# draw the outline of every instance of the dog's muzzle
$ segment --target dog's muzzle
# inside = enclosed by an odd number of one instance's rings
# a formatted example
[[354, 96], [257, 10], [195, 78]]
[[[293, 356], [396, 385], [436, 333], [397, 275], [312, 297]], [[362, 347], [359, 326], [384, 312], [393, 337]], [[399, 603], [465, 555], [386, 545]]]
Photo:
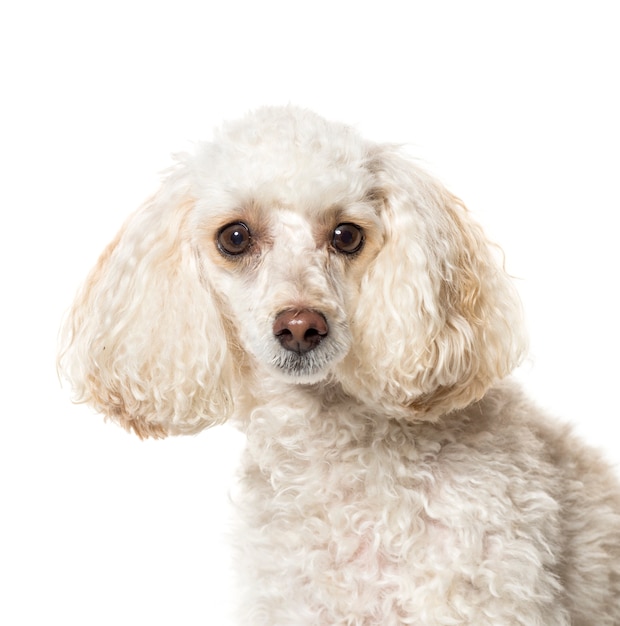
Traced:
[[324, 377], [333, 363], [338, 360], [345, 350], [343, 345], [337, 339], [338, 333], [332, 334], [326, 316], [317, 311], [309, 309], [290, 309], [283, 311], [276, 316], [272, 328], [273, 335], [279, 345], [279, 350], [274, 354], [271, 365], [288, 378], [292, 378], [299, 382], [315, 382]]

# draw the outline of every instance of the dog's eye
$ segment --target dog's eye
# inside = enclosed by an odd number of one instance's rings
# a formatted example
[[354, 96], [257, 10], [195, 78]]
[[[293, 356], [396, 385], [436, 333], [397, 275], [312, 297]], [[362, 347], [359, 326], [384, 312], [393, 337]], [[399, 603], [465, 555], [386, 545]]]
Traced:
[[359, 251], [362, 247], [364, 243], [364, 233], [360, 227], [351, 223], [344, 223], [337, 226], [333, 232], [332, 243], [333, 247], [338, 251], [347, 254], [353, 254]]
[[224, 254], [236, 256], [246, 252], [252, 241], [250, 230], [246, 225], [240, 222], [227, 225], [222, 228], [218, 233], [217, 242], [218, 247]]

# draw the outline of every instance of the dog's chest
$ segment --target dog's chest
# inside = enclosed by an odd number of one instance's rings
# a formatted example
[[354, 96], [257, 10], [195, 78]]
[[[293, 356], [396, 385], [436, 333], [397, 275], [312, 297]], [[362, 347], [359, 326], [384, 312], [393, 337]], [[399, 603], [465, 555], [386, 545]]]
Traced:
[[[418, 606], [428, 606], [438, 598], [470, 596], [472, 586], [482, 589], [481, 597], [497, 594], [497, 571], [505, 571], [508, 578], [535, 562], [551, 567], [551, 547], [542, 538], [555, 535], [558, 506], [519, 471], [496, 454], [490, 459], [483, 445], [466, 444], [431, 428], [415, 428], [387, 422], [379, 427], [371, 423], [354, 428], [326, 420], [318, 433], [283, 423], [279, 430], [270, 426], [251, 434], [242, 479], [241, 513], [244, 524], [243, 534], [252, 572], [266, 584], [286, 585], [292, 595], [306, 594], [337, 607], [363, 606], [365, 597], [378, 593], [399, 598], [403, 611], [413, 614]], [[528, 509], [530, 518], [523, 518], [522, 508]]]
[[323, 541], [330, 535], [334, 541], [343, 540], [338, 549], [355, 542], [354, 538], [368, 542], [371, 535], [383, 529], [400, 528], [409, 533], [424, 532], [426, 525], [436, 530], [438, 523], [430, 518], [430, 502], [436, 499], [438, 485], [442, 480], [442, 450], [445, 444], [438, 438], [415, 438], [414, 433], [396, 424], [384, 424], [380, 429], [373, 423], [345, 425], [325, 418], [319, 431], [289, 423], [278, 428], [268, 425], [249, 433], [249, 442], [241, 482], [249, 499], [265, 514], [254, 520], [261, 524], [282, 524], [311, 542], [313, 533]]

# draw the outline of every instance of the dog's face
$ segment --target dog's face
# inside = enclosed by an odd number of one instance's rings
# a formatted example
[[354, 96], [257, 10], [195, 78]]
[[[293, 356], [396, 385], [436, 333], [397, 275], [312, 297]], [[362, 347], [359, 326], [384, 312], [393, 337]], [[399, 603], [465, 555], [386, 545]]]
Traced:
[[520, 306], [506, 275], [496, 263], [481, 230], [456, 198], [392, 147], [364, 141], [351, 128], [326, 121], [310, 112], [290, 108], [266, 108], [224, 129], [192, 155], [184, 155], [157, 195], [135, 214], [104, 253], [77, 298], [64, 329], [60, 367], [76, 388], [77, 396], [143, 436], [196, 431], [241, 412], [239, 397], [255, 403], [287, 385], [312, 384], [314, 394], [326, 389], [367, 406], [369, 412], [407, 419], [428, 419], [479, 399], [493, 382], [508, 373], [521, 357]]
[[[314, 383], [327, 377], [352, 349], [351, 313], [359, 296], [361, 279], [383, 242], [384, 232], [380, 214], [382, 202], [373, 192], [371, 172], [364, 170], [364, 153], [358, 152], [356, 163], [339, 160], [330, 149], [329, 137], [312, 137], [304, 143], [285, 140], [250, 151], [226, 155], [227, 162], [208, 169], [201, 181], [204, 188], [194, 214], [195, 245], [201, 262], [203, 278], [223, 302], [223, 313], [230, 315], [230, 324], [241, 345], [263, 376], [274, 376], [289, 382]], [[229, 172], [227, 183], [222, 189], [220, 171]], [[277, 154], [276, 163], [271, 161], [268, 151]]]

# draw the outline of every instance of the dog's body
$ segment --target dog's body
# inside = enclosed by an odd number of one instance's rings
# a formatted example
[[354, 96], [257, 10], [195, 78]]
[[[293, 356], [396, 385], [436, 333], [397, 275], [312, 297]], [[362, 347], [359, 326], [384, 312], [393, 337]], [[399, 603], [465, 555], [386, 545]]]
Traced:
[[609, 625], [618, 623], [620, 550], [618, 519], [619, 504], [615, 482], [564, 428], [550, 424], [509, 384], [490, 391], [483, 400], [429, 425], [388, 420], [378, 421], [352, 402], [328, 403], [302, 390], [258, 409], [248, 428], [249, 448], [243, 472], [243, 513], [246, 527], [237, 534], [245, 539], [238, 559], [244, 558], [250, 611], [244, 624], [432, 624]]
[[240, 570], [245, 587], [241, 623], [254, 625], [445, 625], [610, 626], [620, 624], [620, 490], [611, 471], [562, 427], [550, 421], [528, 403], [513, 384], [500, 381], [516, 366], [524, 351], [518, 299], [483, 236], [460, 202], [391, 147], [364, 142], [350, 129], [294, 108], [264, 109], [225, 130], [172, 171], [159, 194], [133, 216], [100, 261], [78, 297], [65, 329], [61, 366], [82, 399], [142, 436], [190, 433], [230, 418], [247, 434], [248, 444], [241, 476]]

